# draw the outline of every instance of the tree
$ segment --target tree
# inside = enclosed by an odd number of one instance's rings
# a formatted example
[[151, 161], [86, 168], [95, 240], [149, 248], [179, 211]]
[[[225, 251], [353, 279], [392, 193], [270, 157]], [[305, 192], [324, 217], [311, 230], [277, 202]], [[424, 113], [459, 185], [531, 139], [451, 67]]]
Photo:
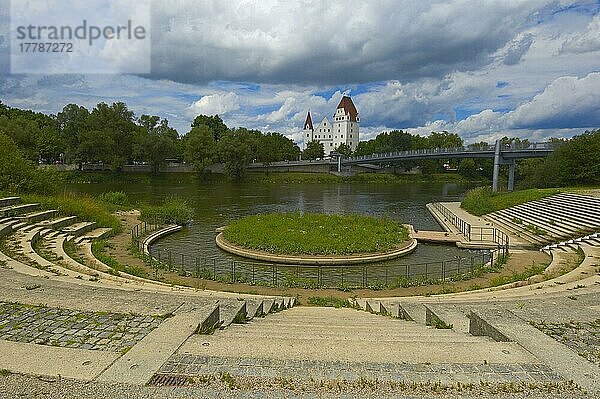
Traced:
[[29, 160], [24, 159], [20, 150], [13, 140], [7, 135], [0, 130], [0, 191], [23, 192], [25, 193], [30, 192], [47, 194], [56, 191], [58, 178], [55, 172], [38, 170], [34, 164]]
[[61, 112], [57, 114], [57, 121], [60, 134], [65, 146], [65, 158], [67, 162], [80, 162], [77, 158], [78, 148], [80, 143], [79, 138], [79, 133], [87, 129], [87, 119], [89, 116], [89, 112], [85, 107], [74, 104], [67, 104]]
[[352, 150], [349, 145], [343, 143], [339, 145], [334, 151], [346, 158], [350, 157], [352, 154]]
[[252, 132], [242, 128], [227, 131], [221, 139], [219, 143], [219, 150], [221, 157], [225, 164], [225, 170], [228, 176], [235, 180], [240, 180], [245, 173], [247, 167], [254, 158], [254, 154], [252, 146], [255, 145], [255, 138]]
[[324, 158], [324, 144], [317, 141], [310, 141], [307, 145], [305, 149], [302, 153], [302, 158], [304, 159], [313, 160], [319, 158]]
[[166, 159], [175, 156], [177, 149], [175, 143], [178, 137], [177, 131], [169, 126], [166, 119], [160, 120], [160, 117], [154, 116], [142, 115], [139, 119], [140, 126], [134, 140], [133, 149], [134, 158], [150, 163], [152, 174], [157, 176], [160, 166], [164, 164]]
[[111, 149], [103, 156], [114, 170], [120, 170], [122, 166], [129, 162], [133, 161], [133, 139], [138, 127], [135, 123], [133, 117], [133, 112], [128, 110], [127, 105], [121, 102], [117, 102], [109, 106], [105, 103], [99, 103], [92, 111], [90, 115], [87, 119], [88, 130], [93, 131], [102, 132], [102, 137], [110, 137]]
[[192, 164], [197, 172], [203, 177], [207, 177], [207, 167], [215, 162], [218, 153], [217, 144], [214, 139], [214, 134], [211, 128], [206, 125], [199, 125], [192, 128], [185, 136], [183, 140], [183, 154], [185, 162]]
[[213, 134], [215, 142], [218, 142], [225, 134], [229, 129], [224, 123], [222, 119], [217, 115], [209, 116], [200, 114], [194, 120], [191, 125], [192, 128], [202, 125], [208, 126], [211, 130]]
[[269, 165], [272, 162], [292, 160], [296, 160], [300, 154], [300, 149], [292, 140], [279, 133], [268, 133], [257, 137], [258, 145], [256, 149], [256, 158], [257, 162], [262, 162]]

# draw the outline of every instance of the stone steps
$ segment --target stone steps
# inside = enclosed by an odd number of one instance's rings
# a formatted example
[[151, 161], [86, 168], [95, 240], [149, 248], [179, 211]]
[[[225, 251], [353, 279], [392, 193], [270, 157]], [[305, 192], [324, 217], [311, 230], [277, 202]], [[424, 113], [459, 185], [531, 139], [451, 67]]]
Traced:
[[520, 218], [525, 226], [531, 224], [546, 231], [550, 236], [561, 237], [570, 234], [576, 230], [557, 224], [553, 225], [548, 221], [540, 216], [538, 212], [532, 211], [526, 211], [509, 208], [509, 209], [498, 211], [499, 214], [507, 218]]
[[96, 225], [96, 222], [81, 222], [61, 228], [62, 233], [74, 236], [79, 236], [84, 234], [94, 229]]
[[[363, 325], [364, 320], [371, 321], [372, 315], [354, 310], [327, 308], [311, 308], [307, 309], [293, 308], [281, 314], [277, 314], [264, 319], [257, 319], [243, 326], [234, 326], [209, 336], [193, 336], [180, 349], [178, 353], [226, 358], [249, 357], [257, 359], [268, 367], [269, 363], [278, 360], [297, 360], [350, 362], [354, 363], [383, 362], [392, 364], [405, 363], [452, 363], [457, 361], [479, 363], [527, 363], [535, 361], [530, 354], [520, 348], [517, 344], [509, 342], [492, 342], [486, 337], [474, 337], [451, 330], [438, 330], [408, 322], [396, 321], [396, 327], [381, 326], [378, 330], [371, 325]], [[314, 310], [323, 317], [321, 321], [324, 331], [321, 336], [308, 325], [295, 326], [290, 323], [284, 331], [281, 327], [281, 322], [288, 315], [305, 314]], [[334, 328], [327, 329], [327, 323], [332, 326], [336, 326], [338, 314], [347, 318], [349, 313], [354, 320], [354, 326], [342, 326], [338, 329]], [[399, 332], [405, 327], [409, 327], [411, 332], [403, 336]], [[376, 331], [378, 335], [368, 338], [369, 334]], [[388, 333], [391, 339], [381, 339]], [[362, 331], [362, 335], [353, 335], [357, 331]]]
[[68, 226], [75, 223], [78, 217], [74, 216], [68, 216], [55, 219], [40, 222], [39, 225], [56, 230], [60, 229], [60, 228]]
[[511, 233], [535, 245], [542, 245], [548, 243], [549, 241], [547, 238], [541, 237], [532, 233], [528, 231], [522, 226], [515, 224], [510, 220], [503, 217], [499, 215], [493, 214], [489, 214], [485, 216], [485, 219], [491, 222], [501, 228], [506, 230]]
[[11, 217], [19, 215], [25, 213], [35, 211], [39, 208], [39, 204], [17, 204], [19, 205], [14, 205], [6, 207], [0, 208], [0, 218]]
[[97, 228], [84, 235], [77, 237], [73, 240], [75, 244], [79, 244], [84, 241], [91, 241], [100, 239], [104, 238], [109, 235], [112, 230], [112, 228]]
[[21, 200], [20, 197], [12, 196], [14, 197], [10, 197], [0, 198], [0, 208], [3, 208], [19, 204]]
[[47, 211], [42, 211], [28, 214], [16, 217], [17, 219], [25, 222], [30, 224], [40, 222], [54, 217], [59, 212], [56, 210], [45, 210]]

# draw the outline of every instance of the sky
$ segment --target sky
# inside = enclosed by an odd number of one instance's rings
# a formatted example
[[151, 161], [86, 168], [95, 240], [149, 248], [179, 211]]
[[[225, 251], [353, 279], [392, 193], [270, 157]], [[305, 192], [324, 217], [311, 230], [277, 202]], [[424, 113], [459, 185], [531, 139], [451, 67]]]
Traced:
[[[124, 101], [136, 115], [151, 114], [166, 118], [182, 135], [189, 131], [191, 121], [199, 114], [219, 114], [229, 127], [245, 127], [284, 134], [297, 141], [301, 140], [300, 130], [309, 109], [316, 124], [326, 115], [330, 120], [343, 94], [351, 96], [361, 116], [361, 140], [367, 140], [386, 130], [401, 129], [424, 135], [443, 130], [459, 134], [468, 143], [493, 140], [506, 136], [542, 141], [550, 137], [569, 137], [600, 126], [600, 1], [490, 0], [453, 0], [431, 1], [385, 0], [181, 0], [150, 1], [150, 70], [145, 73], [86, 73], [47, 73], [23, 74], [10, 73], [10, 6], [13, 10], [26, 0], [0, 0], [0, 101], [10, 106], [57, 114], [69, 102], [92, 108], [99, 102]], [[128, 66], [140, 57], [126, 51], [109, 53], [109, 61]], [[46, 4], [52, 0], [30, 0]]]

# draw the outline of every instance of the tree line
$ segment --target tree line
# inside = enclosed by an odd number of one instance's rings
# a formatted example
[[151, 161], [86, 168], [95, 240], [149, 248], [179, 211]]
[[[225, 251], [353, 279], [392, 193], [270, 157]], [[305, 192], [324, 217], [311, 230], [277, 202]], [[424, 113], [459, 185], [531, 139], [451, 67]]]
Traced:
[[0, 130], [12, 140], [26, 159], [38, 163], [68, 163], [72, 164], [101, 163], [110, 166], [112, 170], [119, 171], [124, 165], [144, 163], [150, 165], [153, 173], [157, 174], [160, 166], [171, 160], [192, 164], [200, 174], [206, 174], [208, 165], [223, 162], [229, 176], [239, 179], [250, 162], [272, 162], [299, 159], [300, 149], [292, 140], [279, 133], [263, 133], [257, 130], [227, 127], [218, 115], [211, 116], [199, 115], [195, 119], [186, 135], [180, 135], [170, 125], [167, 119], [145, 114], [137, 118], [124, 102], [117, 102], [110, 105], [102, 102], [91, 110], [75, 104], [68, 104], [56, 116], [8, 107], [0, 102]]
[[[68, 104], [55, 116], [6, 106], [0, 102], [0, 133], [3, 142], [2, 155], [6, 171], [20, 168], [29, 170], [24, 164], [17, 162], [12, 166], [9, 154], [17, 150], [21, 158], [32, 163], [102, 163], [117, 171], [127, 164], [144, 163], [150, 165], [153, 173], [158, 173], [159, 167], [169, 160], [175, 160], [193, 165], [200, 175], [207, 176], [211, 164], [224, 163], [226, 174], [235, 179], [241, 178], [250, 162], [270, 163], [289, 160], [322, 158], [325, 154], [322, 144], [311, 141], [303, 151], [290, 139], [279, 133], [266, 133], [244, 128], [229, 128], [218, 115], [200, 115], [195, 118], [186, 134], [181, 135], [169, 125], [168, 120], [146, 114], [136, 117], [123, 102], [108, 104], [101, 102], [91, 110], [75, 104]], [[595, 129], [569, 139], [553, 139], [562, 145], [546, 159], [517, 160], [517, 180], [523, 187], [542, 187], [600, 183], [600, 129]], [[413, 135], [400, 129], [378, 134], [374, 139], [360, 142], [354, 152], [344, 144], [335, 150], [343, 156], [356, 156], [398, 151], [465, 146], [462, 138], [455, 133], [433, 132], [427, 136]], [[449, 167], [466, 177], [492, 179], [493, 161], [489, 159], [448, 160], [399, 162], [389, 165], [406, 169], [418, 166], [425, 174], [442, 172]], [[505, 137], [501, 141], [503, 146], [515, 141], [527, 145], [527, 140]], [[494, 144], [482, 142], [468, 145], [473, 148], [485, 148]], [[24, 179], [22, 184], [34, 184], [35, 180]]]

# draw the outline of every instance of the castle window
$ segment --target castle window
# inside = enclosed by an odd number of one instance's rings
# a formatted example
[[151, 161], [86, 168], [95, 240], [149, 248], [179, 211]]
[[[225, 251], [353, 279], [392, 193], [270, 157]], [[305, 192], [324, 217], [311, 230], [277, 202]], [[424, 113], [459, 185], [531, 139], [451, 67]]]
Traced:
[[330, 143], [330, 147], [334, 144]]
[[330, 129], [328, 129], [328, 132], [330, 132]]
[[353, 137], [351, 133], [350, 138], [352, 138]]
[[330, 140], [331, 139], [331, 135], [329, 135]]
[[341, 135], [340, 138], [343, 138], [343, 135]]

